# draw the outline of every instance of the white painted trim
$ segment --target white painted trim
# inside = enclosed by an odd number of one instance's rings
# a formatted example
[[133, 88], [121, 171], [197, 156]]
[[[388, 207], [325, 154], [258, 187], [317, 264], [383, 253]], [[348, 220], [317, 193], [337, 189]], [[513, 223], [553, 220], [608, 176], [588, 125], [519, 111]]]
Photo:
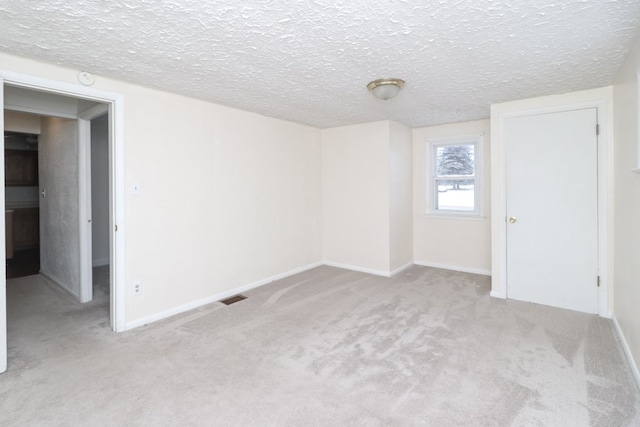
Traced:
[[390, 277], [392, 277], [401, 272], [413, 266], [415, 264], [412, 262], [410, 262], [406, 264], [398, 268], [397, 268], [390, 272]]
[[[636, 123], [640, 123], [640, 68], [636, 70], [636, 104], [637, 102], [636, 109], [637, 109], [636, 114]], [[637, 132], [636, 137], [637, 138], [636, 145], [636, 168], [632, 169], [632, 173], [640, 174], [640, 132]], [[640, 129], [638, 126], [637, 129]]]
[[92, 267], [98, 267], [102, 266], [109, 265], [110, 261], [108, 257], [103, 258], [93, 259], [92, 263]]
[[323, 265], [322, 261], [314, 263], [279, 274], [245, 285], [201, 299], [184, 304], [180, 306], [133, 321], [126, 324], [126, 330], [132, 329], [171, 317], [175, 315], [195, 309], [221, 300], [259, 287], [270, 283], [274, 281], [288, 277]]
[[116, 332], [126, 331], [126, 291], [125, 270], [126, 266], [125, 247], [126, 226], [125, 215], [125, 184], [124, 125], [124, 97], [120, 97], [109, 104], [109, 145], [110, 169], [109, 173], [110, 203], [110, 274], [111, 280], [110, 317], [112, 329]]
[[[124, 97], [120, 94], [83, 86], [51, 80], [6, 70], [0, 68], [0, 83], [18, 87], [93, 101], [106, 103], [109, 109], [110, 127], [110, 215], [111, 269], [110, 274], [111, 280], [110, 317], [112, 329], [117, 332], [126, 330], [125, 309], [126, 305], [125, 266], [125, 220], [124, 161]], [[0, 236], [4, 231], [4, 219], [0, 224]], [[0, 282], [6, 286], [4, 275]], [[0, 344], [0, 362], [2, 357]], [[114, 231], [117, 224], [118, 232]], [[3, 308], [0, 304], [0, 312]]]
[[631, 370], [637, 387], [640, 391], [640, 372], [632, 354], [631, 350], [625, 337], [614, 313], [611, 318], [616, 332], [618, 336], [628, 363]]
[[[6, 304], [6, 263], [3, 262], [0, 271], [0, 361], [0, 373], [7, 371], [7, 327]], [[5, 242], [6, 238], [5, 231], [5, 215], [0, 215], [0, 242]], [[3, 177], [5, 173], [4, 168], [4, 141], [0, 153], [0, 172]], [[4, 101], [4, 80], [0, 73], [0, 102]], [[0, 259], [6, 259], [6, 249], [5, 244], [0, 244]], [[0, 188], [0, 194], [1, 200], [5, 200], [5, 188], [3, 184]], [[4, 113], [0, 117], [0, 128], [4, 131]]]
[[598, 217], [599, 261], [598, 270], [601, 280], [598, 297], [598, 314], [605, 318], [610, 312], [611, 290], [608, 285], [613, 277], [613, 260], [612, 251], [613, 227], [609, 220], [613, 215], [612, 191], [613, 169], [613, 128], [612, 87], [600, 88], [558, 95], [534, 98], [491, 105], [491, 188], [492, 200], [491, 205], [492, 219], [491, 223], [492, 269], [492, 295], [501, 298], [507, 298], [506, 245], [506, 148], [502, 138], [505, 120], [509, 118], [589, 108], [597, 108], [600, 133], [598, 143]]
[[506, 297], [501, 295], [499, 292], [491, 291], [490, 293], [490, 297], [495, 298], [502, 299], [506, 299]]
[[93, 300], [92, 257], [91, 209], [91, 134], [90, 121], [83, 119], [77, 119], [78, 133], [78, 197], [79, 215], [78, 219], [80, 260], [79, 259], [80, 285], [80, 302], [85, 303]]
[[78, 300], [80, 297], [65, 286], [59, 281], [48, 274], [47, 273], [40, 270], [39, 275], [56, 288], [57, 288], [76, 300]]
[[362, 267], [345, 264], [332, 262], [328, 261], [324, 261], [324, 265], [349, 270], [360, 272], [386, 277], [391, 277], [391, 272], [371, 269]]
[[454, 216], [449, 214], [441, 213], [432, 213], [426, 212], [422, 214], [429, 219], [440, 220], [451, 220], [456, 221], [461, 220], [484, 221], [488, 217], [479, 215], [475, 215], [468, 214], [470, 215], [459, 214]]
[[456, 271], [467, 273], [477, 274], [487, 276], [491, 276], [491, 271], [489, 270], [459, 266], [448, 265], [444, 264], [427, 262], [418, 261], [414, 261], [415, 265], [434, 268]]

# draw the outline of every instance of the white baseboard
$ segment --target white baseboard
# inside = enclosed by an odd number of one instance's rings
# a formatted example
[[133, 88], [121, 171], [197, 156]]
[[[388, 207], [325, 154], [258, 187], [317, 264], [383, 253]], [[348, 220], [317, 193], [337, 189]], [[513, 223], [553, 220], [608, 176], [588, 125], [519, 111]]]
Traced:
[[322, 262], [317, 262], [299, 268], [282, 273], [245, 285], [201, 299], [184, 304], [159, 313], [126, 323], [125, 330], [129, 330], [167, 318], [215, 302], [264, 285], [280, 279], [294, 275], [322, 265]]
[[361, 267], [327, 261], [325, 261], [323, 265], [344, 269], [361, 272], [385, 277], [391, 277], [392, 273], [387, 271], [377, 270]]
[[40, 269], [39, 273], [41, 276], [53, 286], [58, 289], [62, 291], [66, 294], [70, 296], [79, 301], [80, 299], [79, 295], [77, 295], [72, 291], [69, 289], [56, 279], [52, 277], [48, 274]]
[[506, 296], [501, 293], [502, 292], [495, 291], [491, 291], [490, 293], [490, 297], [502, 299], [506, 299]]
[[339, 268], [371, 274], [386, 277], [392, 277], [397, 274], [401, 272], [414, 265], [414, 263], [410, 262], [390, 272], [379, 270], [375, 270], [361, 267], [338, 263], [325, 261], [323, 265]]
[[413, 264], [428, 267], [437, 268], [456, 271], [475, 274], [483, 275], [487, 276], [491, 276], [491, 271], [482, 269], [464, 267], [460, 266], [448, 265], [436, 263], [416, 261], [415, 260]]
[[391, 270], [390, 277], [392, 277], [401, 272], [409, 268], [415, 264], [412, 262], [410, 262], [406, 264], [392, 271]]
[[92, 266], [94, 267], [98, 267], [108, 265], [110, 264], [110, 260], [107, 256], [107, 258], [102, 258], [94, 259], [92, 262]]
[[627, 360], [635, 380], [637, 386], [640, 391], [640, 372], [634, 358], [626, 339], [614, 314], [612, 314], [611, 318], [616, 332], [619, 338], [621, 343]]

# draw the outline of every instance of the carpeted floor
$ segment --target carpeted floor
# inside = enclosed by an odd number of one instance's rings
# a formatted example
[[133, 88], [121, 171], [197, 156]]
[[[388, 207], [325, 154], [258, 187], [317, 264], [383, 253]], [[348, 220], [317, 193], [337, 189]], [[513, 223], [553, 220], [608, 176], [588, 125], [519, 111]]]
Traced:
[[609, 319], [526, 303], [489, 299], [489, 277], [415, 266], [390, 279], [323, 266], [245, 293], [249, 298], [229, 306], [217, 303], [123, 334], [114, 334], [108, 328], [108, 295], [101, 291], [93, 302], [82, 306], [44, 283], [37, 275], [8, 281], [9, 371], [0, 376], [0, 425], [223, 426], [613, 426], [640, 425], [640, 397]]

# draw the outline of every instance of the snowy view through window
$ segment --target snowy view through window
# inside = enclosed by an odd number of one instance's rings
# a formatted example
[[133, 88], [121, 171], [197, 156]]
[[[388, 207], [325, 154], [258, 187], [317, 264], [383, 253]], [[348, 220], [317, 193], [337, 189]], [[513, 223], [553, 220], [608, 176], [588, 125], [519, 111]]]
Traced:
[[440, 210], [463, 211], [473, 212], [475, 209], [475, 189], [474, 144], [462, 144], [458, 145], [445, 145], [435, 146], [436, 156], [435, 199], [435, 209]]

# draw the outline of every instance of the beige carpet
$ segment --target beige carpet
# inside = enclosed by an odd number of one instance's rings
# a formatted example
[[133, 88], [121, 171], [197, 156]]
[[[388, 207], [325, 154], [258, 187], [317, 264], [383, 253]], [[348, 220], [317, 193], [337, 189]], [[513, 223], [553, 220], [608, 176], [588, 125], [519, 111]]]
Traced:
[[489, 298], [489, 277], [414, 266], [391, 279], [322, 266], [246, 293], [249, 298], [228, 307], [218, 303], [123, 334], [113, 334], [108, 327], [108, 299], [104, 292], [93, 302], [80, 306], [36, 277], [13, 279], [8, 283], [9, 317], [9, 371], [0, 376], [0, 426], [18, 425], [237, 426], [614, 426], [639, 425], [640, 397], [609, 319], [531, 304]]

